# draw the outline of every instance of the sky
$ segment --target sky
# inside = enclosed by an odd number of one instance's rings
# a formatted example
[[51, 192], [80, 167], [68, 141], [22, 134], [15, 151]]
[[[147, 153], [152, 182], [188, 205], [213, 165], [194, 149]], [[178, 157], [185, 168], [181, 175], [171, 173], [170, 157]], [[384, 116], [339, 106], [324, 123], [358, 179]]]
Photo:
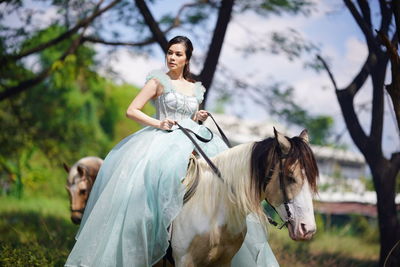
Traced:
[[[237, 49], [250, 42], [258, 42], [261, 36], [268, 34], [272, 31], [286, 31], [291, 28], [297, 31], [303, 38], [312, 42], [320, 47], [321, 54], [329, 60], [332, 71], [340, 88], [346, 86], [357, 72], [364, 61], [367, 54], [367, 49], [363, 35], [341, 1], [315, 0], [316, 8], [310, 15], [286, 16], [271, 15], [267, 17], [263, 17], [252, 12], [238, 13], [234, 14], [228, 27], [219, 63], [227, 68], [236, 76], [246, 80], [249, 84], [267, 84], [278, 81], [294, 87], [295, 102], [314, 115], [328, 115], [334, 118], [335, 123], [334, 130], [335, 134], [344, 133], [340, 141], [348, 146], [353, 152], [357, 150], [347, 132], [334, 90], [326, 72], [317, 73], [303, 67], [304, 62], [300, 60], [290, 61], [286, 56], [267, 53], [259, 53], [252, 55], [245, 55]], [[120, 47], [112, 58], [108, 58], [117, 74], [119, 81], [124, 81], [140, 87], [144, 84], [146, 75], [152, 70], [165, 68], [163, 51], [155, 45], [152, 53], [142, 54], [132, 53], [131, 49], [124, 47]], [[185, 35], [192, 39], [195, 48], [191, 68], [194, 73], [199, 71], [211, 37], [216, 17], [211, 15], [210, 21], [205, 27], [208, 34], [198, 36], [189, 31], [181, 30], [173, 30], [166, 38], [171, 38], [176, 35]], [[225, 113], [240, 116], [245, 119], [262, 122], [272, 120], [262, 107], [255, 105], [249, 100], [245, 100], [245, 106], [234, 100], [225, 105]], [[396, 129], [396, 123], [388, 105], [392, 102], [385, 96], [386, 111], [385, 115], [383, 148], [386, 155], [400, 149], [400, 139]], [[156, 19], [168, 12], [175, 14], [181, 5], [189, 0], [164, 1], [160, 0], [149, 6]], [[369, 82], [355, 98], [356, 104], [369, 102], [372, 91]], [[370, 118], [368, 112], [360, 112], [360, 120], [368, 135]], [[216, 96], [211, 88], [210, 100], [205, 108], [211, 111], [216, 107]], [[42, 17], [43, 23], [55, 16], [55, 10], [47, 10]], [[100, 45], [95, 45], [100, 60], [104, 60], [104, 48]], [[8, 23], [15, 23], [15, 19], [9, 16]], [[387, 83], [390, 83], [390, 71], [388, 71]], [[107, 69], [102, 69], [103, 74], [107, 74]], [[122, 40], [129, 40], [125, 35]], [[372, 9], [377, 8], [372, 3]], [[217, 71], [216, 78], [220, 77]], [[127, 32], [127, 36], [133, 36]]]

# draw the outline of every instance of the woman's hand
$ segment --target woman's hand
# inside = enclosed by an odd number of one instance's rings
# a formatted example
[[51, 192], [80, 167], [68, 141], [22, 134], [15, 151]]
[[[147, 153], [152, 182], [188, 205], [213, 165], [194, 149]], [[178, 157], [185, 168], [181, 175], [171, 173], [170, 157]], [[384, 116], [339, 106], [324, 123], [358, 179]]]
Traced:
[[159, 127], [157, 128], [164, 130], [169, 130], [173, 127], [172, 126], [176, 124], [177, 123], [173, 120], [167, 118], [165, 119], [160, 121]]
[[196, 118], [196, 120], [204, 122], [208, 117], [208, 112], [205, 110], [200, 110], [196, 112], [195, 120]]

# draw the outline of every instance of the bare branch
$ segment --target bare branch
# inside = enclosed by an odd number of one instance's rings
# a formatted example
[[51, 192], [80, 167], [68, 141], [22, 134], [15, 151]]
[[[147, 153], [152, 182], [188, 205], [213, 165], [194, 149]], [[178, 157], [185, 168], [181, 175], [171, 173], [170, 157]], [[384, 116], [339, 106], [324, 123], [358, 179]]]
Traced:
[[353, 97], [359, 91], [364, 84], [370, 74], [371, 71], [376, 63], [376, 58], [374, 54], [368, 56], [367, 59], [357, 75], [354, 78], [346, 88], [347, 89], [352, 92]]
[[[386, 86], [386, 89], [390, 96], [392, 101], [397, 121], [398, 129], [400, 129], [400, 70], [400, 59], [397, 48], [392, 43], [384, 33], [377, 31], [377, 32], [386, 48], [388, 54], [390, 58], [391, 64], [392, 83]], [[397, 33], [394, 34], [397, 36]]]
[[[368, 56], [366, 61], [363, 66], [355, 77], [346, 88], [341, 90], [347, 90], [349, 94], [353, 97], [354, 97], [363, 85], [367, 79], [370, 74], [370, 73], [376, 62], [375, 57], [376, 56]], [[340, 90], [337, 86], [331, 71], [325, 60], [319, 55], [317, 55], [318, 60], [320, 60], [328, 74], [336, 90]]]
[[365, 0], [357, 0], [358, 4], [363, 15], [364, 19], [366, 22], [369, 28], [372, 29], [371, 15], [371, 11], [368, 2]]
[[118, 46], [126, 46], [139, 47], [151, 44], [157, 41], [153, 38], [149, 38], [139, 42], [132, 42], [118, 41], [114, 42], [101, 39], [96, 37], [88, 36], [84, 36], [83, 38], [82, 36], [82, 41], [85, 42], [99, 43], [107, 45]]
[[[219, 58], [228, 24], [229, 24], [234, 3], [234, 0], [222, 0], [217, 19], [216, 24], [213, 35], [203, 67], [203, 68], [199, 76], [205, 87], [208, 88], [210, 87], [215, 73]], [[204, 95], [204, 100], [200, 108], [203, 108], [206, 102], [208, 94], [208, 89]]]
[[[399, 35], [400, 33], [400, 1], [392, 1], [391, 4], [392, 4], [391, 8], [395, 18], [396, 28], [397, 29], [396, 31], [397, 35]], [[400, 39], [399, 36], [397, 36], [397, 41], [398, 40]]]
[[35, 77], [21, 82], [17, 85], [12, 87], [7, 88], [2, 92], [0, 94], [0, 101], [15, 95], [24, 91], [29, 88], [34, 86], [40, 83], [41, 82], [50, 75], [51, 69], [51, 67], [48, 67]]
[[373, 48], [376, 51], [380, 51], [379, 47], [377, 43], [373, 34], [372, 28], [368, 26], [368, 25], [361, 15], [358, 11], [354, 4], [351, 0], [343, 0], [353, 17], [363, 33], [366, 39], [369, 48]]
[[[379, 0], [379, 2], [381, 13], [381, 20], [380, 31], [386, 34], [388, 34], [389, 27], [391, 23], [392, 17], [393, 12], [392, 11], [388, 5], [386, 0]], [[394, 2], [399, 2], [397, 1], [391, 1]], [[377, 40], [378, 42], [380, 41], [378, 40]]]
[[143, 16], [146, 23], [149, 27], [153, 37], [160, 46], [163, 51], [167, 51], [168, 42], [164, 34], [159, 27], [158, 23], [155, 20], [152, 14], [144, 0], [134, 0], [136, 4], [136, 5]]
[[369, 143], [369, 139], [362, 128], [356, 113], [354, 109], [353, 101], [354, 99], [354, 95], [352, 91], [348, 88], [339, 90], [336, 83], [335, 79], [329, 67], [324, 59], [319, 55], [316, 57], [321, 61], [331, 80], [335, 89], [338, 100], [343, 114], [346, 114], [344, 118], [346, 125], [353, 140], [359, 149], [366, 155], [365, 152], [367, 151]]
[[337, 84], [333, 75], [326, 61], [319, 55], [317, 55], [317, 59], [320, 60], [323, 66], [327, 72], [335, 90], [337, 91], [340, 89], [337, 86]]

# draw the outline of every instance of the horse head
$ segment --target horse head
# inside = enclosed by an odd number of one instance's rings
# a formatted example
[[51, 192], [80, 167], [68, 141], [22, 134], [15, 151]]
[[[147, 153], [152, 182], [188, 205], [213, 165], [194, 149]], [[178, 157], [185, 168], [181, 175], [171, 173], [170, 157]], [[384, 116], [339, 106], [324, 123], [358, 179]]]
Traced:
[[[261, 149], [266, 146], [270, 148], [266, 154], [267, 162], [264, 168], [258, 169], [259, 178], [257, 179], [265, 189], [263, 192], [263, 198], [274, 207], [279, 215], [288, 227], [290, 237], [294, 240], [308, 240], [316, 233], [316, 226], [312, 198], [313, 193], [316, 193], [317, 189], [316, 180], [318, 176], [318, 168], [313, 153], [308, 144], [308, 135], [306, 130], [303, 130], [300, 135], [292, 138], [287, 137], [278, 132], [274, 128], [275, 138], [262, 141]], [[253, 150], [257, 152], [257, 147]]]
[[95, 157], [87, 157], [82, 159], [77, 162], [70, 168], [64, 163], [64, 168], [68, 173], [67, 183], [65, 187], [69, 195], [70, 203], [71, 219], [73, 223], [78, 224], [81, 222], [88, 198], [97, 175], [99, 169], [103, 160]]

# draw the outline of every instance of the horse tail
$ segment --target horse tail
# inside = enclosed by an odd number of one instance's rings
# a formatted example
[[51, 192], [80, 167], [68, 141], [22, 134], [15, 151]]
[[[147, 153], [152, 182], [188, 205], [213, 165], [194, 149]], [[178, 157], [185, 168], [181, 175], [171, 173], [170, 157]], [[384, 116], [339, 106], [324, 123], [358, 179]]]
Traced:
[[199, 182], [199, 172], [200, 172], [199, 168], [199, 164], [197, 158], [192, 154], [190, 157], [186, 176], [184, 181], [186, 184], [186, 191], [184, 195], [183, 202], [183, 204], [186, 204], [191, 198], [195, 193]]

